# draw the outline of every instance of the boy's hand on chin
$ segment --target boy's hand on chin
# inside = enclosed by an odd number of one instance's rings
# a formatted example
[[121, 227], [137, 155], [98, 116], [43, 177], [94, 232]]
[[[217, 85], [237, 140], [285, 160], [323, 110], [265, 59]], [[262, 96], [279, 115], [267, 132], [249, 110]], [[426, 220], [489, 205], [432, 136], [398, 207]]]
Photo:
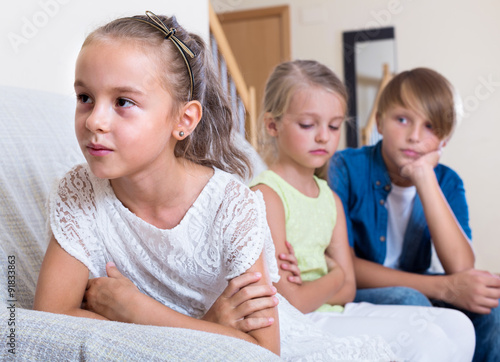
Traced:
[[424, 180], [427, 175], [433, 175], [433, 171], [439, 162], [442, 152], [440, 148], [438, 150], [430, 152], [403, 166], [400, 172], [401, 176], [411, 180], [413, 184], [417, 186], [420, 181]]

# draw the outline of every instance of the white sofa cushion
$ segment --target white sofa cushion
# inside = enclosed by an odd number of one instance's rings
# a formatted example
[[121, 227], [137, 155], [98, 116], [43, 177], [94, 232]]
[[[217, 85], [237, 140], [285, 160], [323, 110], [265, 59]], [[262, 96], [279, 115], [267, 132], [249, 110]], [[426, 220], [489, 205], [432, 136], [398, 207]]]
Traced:
[[[72, 97], [25, 89], [1, 86], [0, 91], [0, 245], [0, 261], [3, 271], [9, 256], [15, 256], [16, 278], [16, 298], [19, 307], [31, 308], [41, 263], [48, 241], [46, 223], [46, 201], [53, 182], [73, 165], [83, 161], [74, 133], [74, 108], [75, 102]], [[1, 290], [6, 290], [2, 284], [6, 282], [6, 278], [0, 278]], [[6, 297], [6, 293], [0, 293], [2, 299]]]

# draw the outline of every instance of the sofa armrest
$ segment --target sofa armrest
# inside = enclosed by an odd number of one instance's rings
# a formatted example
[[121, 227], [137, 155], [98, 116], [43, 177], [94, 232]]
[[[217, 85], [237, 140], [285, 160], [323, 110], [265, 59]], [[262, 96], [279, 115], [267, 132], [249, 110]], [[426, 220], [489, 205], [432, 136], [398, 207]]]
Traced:
[[[9, 308], [9, 304], [0, 303], [1, 335], [8, 338], [0, 350], [0, 360], [48, 361], [53, 360], [75, 361], [90, 360], [108, 360], [189, 361], [279, 361], [280, 359], [270, 351], [242, 340], [215, 334], [179, 328], [147, 326], [74, 317], [18, 308], [18, 309]], [[9, 326], [9, 319], [16, 323]]]

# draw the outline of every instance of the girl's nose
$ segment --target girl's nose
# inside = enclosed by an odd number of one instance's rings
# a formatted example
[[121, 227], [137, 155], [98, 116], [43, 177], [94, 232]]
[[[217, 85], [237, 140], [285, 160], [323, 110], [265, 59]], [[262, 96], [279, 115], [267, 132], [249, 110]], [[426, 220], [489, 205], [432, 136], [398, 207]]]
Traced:
[[86, 128], [95, 133], [105, 133], [109, 132], [110, 128], [110, 124], [109, 117], [104, 110], [99, 108], [96, 106], [88, 117], [86, 121]]
[[316, 142], [320, 143], [324, 143], [328, 141], [329, 137], [328, 127], [318, 127], [318, 129], [316, 135]]

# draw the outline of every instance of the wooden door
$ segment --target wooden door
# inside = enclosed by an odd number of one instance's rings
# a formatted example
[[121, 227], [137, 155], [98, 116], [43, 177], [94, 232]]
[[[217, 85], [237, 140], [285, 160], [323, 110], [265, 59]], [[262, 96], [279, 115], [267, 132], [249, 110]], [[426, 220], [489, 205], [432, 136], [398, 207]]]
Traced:
[[260, 113], [266, 80], [275, 66], [284, 61], [290, 60], [290, 45], [289, 6], [279, 6], [218, 14], [222, 27], [233, 52], [239, 67], [248, 86], [254, 86], [256, 90], [257, 106], [258, 115]]

